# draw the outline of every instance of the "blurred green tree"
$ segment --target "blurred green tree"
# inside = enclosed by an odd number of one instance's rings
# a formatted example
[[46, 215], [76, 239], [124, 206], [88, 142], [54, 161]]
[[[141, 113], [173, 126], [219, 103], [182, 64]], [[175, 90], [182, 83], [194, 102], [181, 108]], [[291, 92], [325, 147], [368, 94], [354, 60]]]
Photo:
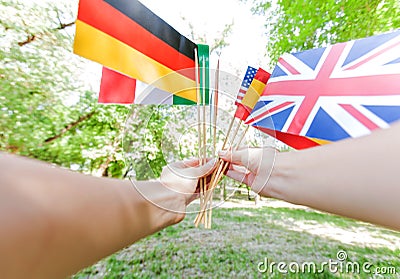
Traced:
[[272, 0], [252, 0], [254, 4], [253, 12], [266, 15], [266, 29], [269, 39], [267, 43], [267, 50], [271, 60], [271, 67], [275, 64], [280, 55], [286, 52], [290, 52], [299, 51], [324, 46], [329, 43], [337, 43], [370, 36], [375, 34], [393, 30], [400, 27], [400, 1], [396, 0], [282, 0], [273, 1]]
[[123, 172], [123, 158], [119, 154], [121, 150], [121, 130], [130, 108], [125, 106], [98, 106], [92, 83], [96, 82], [87, 70], [89, 62], [72, 54], [73, 29], [77, 1], [14, 1], [6, 0], [0, 2], [0, 12], [2, 16], [0, 23], [0, 104], [0, 149], [6, 151], [39, 159], [84, 172], [107, 176], [121, 176]]

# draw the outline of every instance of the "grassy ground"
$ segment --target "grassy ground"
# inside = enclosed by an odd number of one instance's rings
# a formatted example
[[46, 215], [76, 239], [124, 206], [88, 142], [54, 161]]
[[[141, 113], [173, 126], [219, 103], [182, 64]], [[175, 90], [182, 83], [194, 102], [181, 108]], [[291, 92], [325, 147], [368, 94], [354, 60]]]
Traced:
[[[188, 215], [182, 223], [166, 229], [135, 244], [119, 252], [76, 274], [73, 278], [267, 278], [283, 278], [283, 274], [277, 270], [277, 265], [271, 266], [272, 262], [283, 262], [281, 269], [288, 271], [284, 278], [400, 278], [400, 234], [395, 232], [367, 224], [303, 208], [273, 207], [269, 206], [255, 207], [242, 207], [218, 208], [213, 210], [213, 227], [210, 231], [193, 227], [194, 215]], [[337, 256], [343, 256], [343, 250], [347, 256], [346, 261], [338, 261]], [[265, 269], [266, 260], [269, 268], [262, 274], [257, 268]], [[389, 273], [382, 276], [373, 275], [374, 272]], [[331, 272], [327, 265], [331, 261]], [[360, 272], [350, 272], [356, 270], [360, 266]]]

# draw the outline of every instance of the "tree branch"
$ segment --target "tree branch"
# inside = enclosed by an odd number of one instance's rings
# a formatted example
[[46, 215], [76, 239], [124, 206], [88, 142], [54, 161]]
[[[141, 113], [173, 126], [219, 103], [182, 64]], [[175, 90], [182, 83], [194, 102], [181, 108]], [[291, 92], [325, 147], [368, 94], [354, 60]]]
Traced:
[[96, 112], [95, 110], [87, 114], [80, 117], [79, 118], [79, 119], [65, 126], [59, 133], [54, 136], [48, 138], [43, 142], [46, 143], [50, 143], [57, 139], [61, 137], [67, 132], [81, 123], [86, 120], [92, 117]]
[[27, 37], [27, 39], [25, 41], [19, 42], [18, 43], [19, 46], [23, 46], [32, 42], [36, 39], [36, 35], [34, 34], [29, 34]]
[[[45, 33], [39, 33], [37, 34], [30, 34], [28, 35], [26, 40], [24, 41], [18, 42], [19, 47], [20, 46], [23, 46], [32, 42], [40, 36], [44, 34]], [[62, 30], [75, 24], [75, 21], [67, 23], [64, 23], [60, 22], [60, 24], [58, 27], [51, 29], [54, 31]]]
[[71, 26], [75, 24], [75, 21], [67, 23], [61, 23], [60, 21], [60, 26], [59, 26], [53, 30], [61, 30], [66, 28], [67, 27]]

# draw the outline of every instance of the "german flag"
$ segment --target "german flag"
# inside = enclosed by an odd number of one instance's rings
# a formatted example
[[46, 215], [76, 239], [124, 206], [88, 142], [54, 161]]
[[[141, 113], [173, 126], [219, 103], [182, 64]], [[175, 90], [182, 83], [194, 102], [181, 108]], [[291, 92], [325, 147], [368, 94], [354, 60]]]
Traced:
[[[78, 17], [76, 23], [76, 32], [74, 46], [74, 53], [99, 63], [112, 70], [132, 78], [140, 80], [148, 84], [152, 84], [156, 82], [159, 89], [174, 94], [174, 98], [181, 98], [183, 103], [188, 102], [196, 102], [195, 62], [194, 49], [198, 46], [178, 32], [137, 0], [122, 1], [118, 0], [81, 0], [79, 4]], [[188, 68], [193, 69], [181, 71]]]

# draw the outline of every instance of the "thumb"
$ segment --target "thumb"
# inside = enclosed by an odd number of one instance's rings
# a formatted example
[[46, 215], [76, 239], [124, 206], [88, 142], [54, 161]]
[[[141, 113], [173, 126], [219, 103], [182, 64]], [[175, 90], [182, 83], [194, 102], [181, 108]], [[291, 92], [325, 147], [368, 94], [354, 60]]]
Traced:
[[168, 172], [172, 173], [177, 176], [187, 179], [196, 180], [201, 177], [203, 177], [207, 175], [213, 171], [215, 167], [215, 159], [209, 160], [206, 164], [202, 165], [198, 165], [198, 159], [194, 161], [193, 162], [192, 166], [188, 167], [184, 163], [180, 162], [172, 164], [167, 166], [168, 168]]
[[197, 177], [203, 177], [209, 175], [214, 170], [216, 165], [216, 160], [214, 159], [210, 159], [206, 164], [196, 167], [192, 168], [193, 174]]

